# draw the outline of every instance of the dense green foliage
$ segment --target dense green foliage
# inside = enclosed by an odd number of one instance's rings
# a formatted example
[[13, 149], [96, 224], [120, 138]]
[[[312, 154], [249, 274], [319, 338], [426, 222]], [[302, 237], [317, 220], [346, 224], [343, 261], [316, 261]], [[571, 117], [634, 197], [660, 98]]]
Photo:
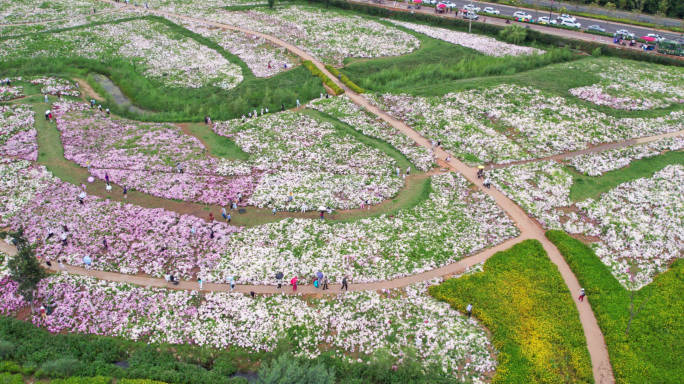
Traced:
[[345, 91], [341, 88], [324, 73], [311, 62], [311, 61], [307, 60], [301, 63], [315, 76], [319, 77], [323, 83], [333, 91], [335, 95], [341, 95]]
[[668, 165], [675, 164], [684, 164], [684, 152], [680, 151], [672, 151], [652, 157], [634, 160], [626, 167], [605, 173], [601, 176], [595, 177], [584, 175], [577, 172], [570, 168], [573, 175], [573, 184], [570, 190], [570, 197], [572, 201], [580, 201], [589, 198], [596, 198], [601, 194], [610, 190], [620, 184], [634, 180], [639, 178], [650, 177]]
[[[118, 380], [119, 384], [155, 384], [149, 379], [168, 383], [199, 384], [244, 384], [244, 378], [227, 376], [230, 371], [253, 372], [261, 366], [282, 355], [286, 355], [300, 367], [322, 367], [337, 378], [337, 382], [346, 384], [395, 383], [437, 384], [454, 382], [455, 378], [445, 376], [438, 367], [425, 370], [414, 356], [406, 356], [396, 370], [390, 368], [397, 362], [390, 356], [379, 351], [373, 363], [348, 363], [333, 354], [325, 353], [313, 360], [300, 359], [292, 357], [292, 347], [284, 342], [272, 353], [257, 353], [235, 348], [219, 350], [191, 345], [148, 344], [117, 338], [78, 334], [50, 334], [46, 330], [13, 318], [0, 317], [0, 339], [17, 347], [6, 357], [22, 365], [24, 375], [39, 374], [48, 375], [44, 368], [57, 366], [54, 362], [68, 358], [78, 360], [75, 376], [88, 377], [98, 376], [145, 380], [139, 381]], [[7, 368], [6, 372], [15, 372], [14, 368]], [[13, 367], [18, 365], [11, 363], [3, 363]], [[122, 362], [128, 367], [122, 368]]]
[[268, 364], [264, 364], [259, 370], [259, 375], [258, 384], [335, 384], [335, 374], [334, 369], [330, 369], [321, 363], [315, 364], [306, 364], [290, 356], [284, 354], [273, 360]]
[[[678, 260], [671, 265], [669, 271], [657, 276], [654, 282], [638, 291], [627, 291], [613, 276], [607, 266], [603, 264], [590, 247], [561, 231], [549, 231], [546, 236], [555, 244], [586, 291], [588, 300], [602, 330], [609, 352], [614, 373], [617, 383], [684, 383], [684, 323], [680, 320], [684, 310], [684, 296], [681, 291], [684, 286], [684, 260]], [[630, 325], [630, 312], [634, 314]]]
[[500, 31], [499, 36], [504, 40], [513, 44], [520, 44], [526, 40], [527, 34], [527, 30], [520, 25], [516, 24], [508, 27]]
[[448, 280], [439, 285], [430, 287], [430, 294], [449, 303], [463, 313], [470, 302], [473, 306], [473, 313], [492, 333], [493, 344], [499, 352], [498, 357], [499, 364], [492, 383], [560, 383], [565, 382], [580, 383], [593, 382], [591, 364], [577, 310], [570, 294], [556, 267], [548, 258], [541, 244], [535, 240], [526, 240], [505, 251], [498, 252], [485, 263], [483, 272]]
[[31, 302], [38, 283], [44, 278], [46, 274], [40, 266], [39, 262], [32, 247], [28, 245], [27, 241], [23, 236], [23, 230], [21, 228], [16, 232], [8, 233], [15, 241], [18, 251], [16, 255], [10, 258], [7, 265], [13, 280], [19, 284], [18, 291], [27, 301]]

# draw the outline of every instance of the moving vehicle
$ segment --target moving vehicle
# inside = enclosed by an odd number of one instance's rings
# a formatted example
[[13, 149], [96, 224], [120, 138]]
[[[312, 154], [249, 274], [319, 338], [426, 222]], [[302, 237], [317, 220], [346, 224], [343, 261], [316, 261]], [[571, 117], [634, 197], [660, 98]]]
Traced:
[[481, 11], [481, 8], [477, 6], [472, 4], [467, 4], [469, 5], [465, 5], [464, 8], [465, 9], [468, 11], [476, 13]]
[[634, 33], [632, 33], [625, 29], [619, 29], [621, 30], [617, 30], [614, 34], [615, 37], [620, 36], [624, 37], [622, 38], [627, 38], [631, 39], [635, 37]]
[[653, 33], [647, 34], [648, 37], [652, 37], [653, 38], [657, 41], [660, 42], [664, 40], [664, 39], [661, 35]]
[[550, 24], [553, 25], [557, 24], [557, 21], [555, 19], [551, 19], [547, 16], [543, 16], [538, 19], [537, 23], [541, 24], [546, 25]]
[[500, 11], [491, 7], [485, 7], [483, 10], [483, 12], [488, 14], [499, 15], [500, 13]]
[[606, 32], [606, 30], [600, 26], [598, 25], [591, 25], [587, 27], [587, 30], [591, 31], [600, 32]]
[[567, 19], [565, 19], [561, 21], [560, 25], [572, 28], [577, 28], [577, 29], [581, 28], [581, 24], [580, 23], [571, 21]]
[[577, 22], [577, 19], [575, 17], [568, 14], [561, 14], [559, 18], [564, 20], [568, 20], [573, 22]]
[[512, 15], [516, 18], [522, 18], [526, 17], [531, 18], [531, 15], [523, 11], [517, 11]]

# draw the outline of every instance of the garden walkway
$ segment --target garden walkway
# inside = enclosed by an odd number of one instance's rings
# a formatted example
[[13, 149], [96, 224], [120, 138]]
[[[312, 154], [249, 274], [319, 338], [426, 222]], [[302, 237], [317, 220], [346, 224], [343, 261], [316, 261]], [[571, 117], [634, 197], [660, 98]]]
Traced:
[[[492, 197], [501, 208], [509, 215], [519, 228], [521, 234], [518, 238], [509, 240], [497, 246], [439, 269], [394, 280], [376, 283], [356, 284], [349, 286], [359, 290], [374, 289], [397, 288], [416, 282], [460, 271], [471, 265], [484, 261], [497, 251], [505, 249], [524, 239], [535, 239], [541, 242], [551, 261], [556, 265], [572, 296], [580, 317], [592, 363], [593, 375], [596, 383], [615, 383], [608, 353], [602, 333], [589, 303], [583, 303], [574, 299], [575, 294], [579, 293], [581, 287], [576, 277], [558, 250], [545, 236], [545, 231], [538, 222], [534, 220], [519, 206], [495, 188], [485, 188], [476, 175], [477, 169], [457, 160], [450, 154], [440, 148], [435, 148], [435, 155], [451, 170], [461, 174], [485, 193]], [[154, 10], [144, 10], [154, 14], [167, 17], [183, 19], [237, 31], [250, 35], [261, 37], [290, 51], [304, 60], [309, 60], [340, 87], [344, 89], [349, 98], [357, 104], [384, 120], [422, 146], [432, 150], [431, 142], [403, 122], [394, 118], [384, 111], [371, 104], [366, 98], [352, 91], [326, 70], [322, 63], [300, 48], [275, 37], [251, 30], [222, 23], [195, 18], [170, 12]], [[66, 269], [71, 272], [84, 274], [108, 280], [114, 279], [144, 285], [159, 283], [159, 279], [80, 269], [70, 266]], [[259, 293], [278, 292], [276, 287], [243, 285], [238, 288], [239, 292], [252, 291]], [[197, 289], [197, 283], [185, 281], [176, 286], [182, 289]], [[299, 289], [299, 293], [321, 293], [322, 291], [305, 286]], [[225, 284], [216, 286], [207, 284], [205, 288], [226, 289]], [[332, 286], [331, 294], [339, 292], [339, 286]], [[289, 289], [282, 290], [291, 293]]]

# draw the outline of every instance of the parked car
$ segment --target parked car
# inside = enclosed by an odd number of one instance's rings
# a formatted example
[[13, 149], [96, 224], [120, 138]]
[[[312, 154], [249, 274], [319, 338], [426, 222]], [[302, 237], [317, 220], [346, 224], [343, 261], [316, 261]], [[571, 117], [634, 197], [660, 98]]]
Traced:
[[469, 5], [465, 5], [464, 8], [465, 9], [468, 11], [476, 13], [481, 11], [481, 8], [477, 6], [472, 4], [467, 4]]
[[577, 22], [573, 22], [567, 19], [561, 21], [560, 25], [573, 28], [577, 28], [577, 29], [581, 28], [581, 24]]
[[452, 9], [456, 9], [457, 7], [458, 6], [454, 3], [449, 1], [444, 3], [447, 5], [447, 8]]
[[531, 18], [531, 15], [523, 11], [517, 11], [512, 15], [516, 18], [520, 18], [527, 17]]
[[485, 7], [483, 10], [483, 12], [488, 14], [499, 15], [500, 13], [500, 11], [491, 7]]
[[556, 21], [553, 19], [551, 19], [547, 16], [543, 16], [538, 19], [537, 23], [545, 25], [552, 24], [556, 24]]
[[466, 19], [477, 20], [478, 18], [478, 14], [474, 12], [470, 11], [466, 11], [465, 13], [464, 11], [463, 18]]
[[600, 26], [598, 25], [591, 25], [587, 27], [588, 32], [589, 31], [600, 32], [606, 32], [606, 30]]
[[635, 35], [627, 30], [625, 29], [621, 29], [617, 31], [614, 34], [615, 37], [620, 36], [621, 36], [624, 38], [626, 38], [633, 39]]

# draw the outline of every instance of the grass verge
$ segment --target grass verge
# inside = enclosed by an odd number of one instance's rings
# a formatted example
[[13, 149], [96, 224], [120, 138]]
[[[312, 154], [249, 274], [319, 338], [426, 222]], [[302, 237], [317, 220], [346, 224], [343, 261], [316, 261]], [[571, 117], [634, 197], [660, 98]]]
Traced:
[[684, 164], [684, 151], [670, 151], [657, 156], [632, 161], [627, 167], [605, 173], [598, 177], [594, 177], [581, 174], [570, 167], [567, 168], [573, 175], [573, 184], [570, 190], [570, 199], [573, 201], [580, 201], [589, 198], [596, 198], [601, 194], [610, 190], [620, 184], [644, 177], [650, 177], [654, 174], [668, 165], [675, 164]]
[[439, 285], [430, 287], [430, 294], [449, 303], [463, 313], [470, 302], [473, 306], [473, 313], [492, 333], [493, 344], [499, 352], [497, 371], [491, 383], [593, 383], [591, 364], [583, 332], [573, 300], [556, 267], [548, 258], [541, 244], [535, 240], [526, 240], [505, 251], [498, 252], [485, 263], [483, 272], [448, 280]]
[[335, 95], [341, 95], [345, 91], [341, 88], [324, 73], [318, 68], [309, 60], [306, 60], [301, 63], [310, 71], [312, 75], [319, 77], [323, 83], [325, 85], [331, 89]]
[[[684, 310], [684, 297], [681, 292], [684, 285], [684, 260], [677, 260], [668, 271], [656, 277], [652, 283], [638, 291], [627, 291], [613, 276], [607, 266], [603, 264], [590, 247], [561, 231], [548, 231], [546, 235], [557, 247], [584, 288], [605, 338], [617, 383], [684, 383], [684, 322], [680, 321]], [[634, 308], [634, 315], [627, 334], [632, 304]]]

